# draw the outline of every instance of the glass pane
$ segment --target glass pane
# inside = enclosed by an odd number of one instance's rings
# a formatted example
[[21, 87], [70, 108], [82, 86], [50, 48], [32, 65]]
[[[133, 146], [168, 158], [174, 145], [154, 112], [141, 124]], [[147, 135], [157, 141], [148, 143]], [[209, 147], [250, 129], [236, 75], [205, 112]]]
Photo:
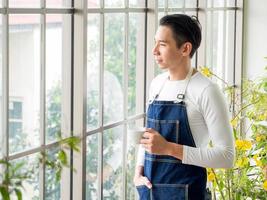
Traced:
[[129, 0], [129, 3], [130, 7], [145, 7], [145, 0]]
[[144, 104], [144, 49], [145, 15], [137, 13], [135, 14], [133, 13], [129, 15], [129, 53], [128, 64], [129, 62], [128, 69], [128, 116], [143, 112]]
[[213, 12], [208, 12], [207, 25], [207, 38], [212, 38], [209, 40], [207, 40], [207, 45], [206, 47], [207, 51], [206, 60], [207, 66], [211, 68], [213, 72], [221, 77], [225, 76], [224, 75], [224, 65], [225, 53], [224, 49], [225, 37], [224, 30], [225, 32], [224, 25], [224, 11], [215, 11]]
[[196, 8], [197, 4], [197, 0], [186, 0], [185, 3], [186, 4], [185, 7], [190, 8]]
[[56, 7], [61, 7], [66, 8], [67, 6], [67, 8], [71, 7], [71, 0], [46, 0], [46, 7], [52, 8], [54, 7], [58, 8]]
[[123, 130], [123, 126], [118, 126], [120, 127], [114, 127], [116, 128], [106, 130], [103, 135], [103, 195], [103, 199], [110, 200], [114, 200], [123, 199], [122, 194], [123, 181], [122, 170], [122, 152]]
[[100, 0], [87, 0], [88, 4], [88, 8], [91, 8], [100, 7]]
[[123, 7], [124, 5], [124, 0], [107, 0], [103, 1], [105, 2], [105, 7]]
[[[207, 7], [224, 7], [225, 5], [225, 0], [208, 0], [207, 3]], [[236, 0], [231, 0], [234, 1]]]
[[105, 14], [105, 36], [104, 61], [105, 68], [104, 75], [104, 124], [105, 124], [121, 120], [123, 119], [123, 76], [124, 54], [124, 47], [123, 43], [124, 33], [124, 14]]
[[185, 14], [185, 11], [179, 11], [175, 12], [169, 12], [167, 13], [171, 15], [172, 14]]
[[185, 0], [169, 0], [168, 7], [173, 8], [180, 8], [184, 7]]
[[222, 77], [223, 71], [223, 54], [224, 56], [223, 47], [225, 41], [224, 28], [224, 24], [223, 26], [224, 20], [223, 12], [221, 11], [215, 11], [213, 15], [213, 32], [212, 30], [213, 36], [213, 61], [212, 66], [214, 67], [215, 73], [221, 77]]
[[27, 8], [40, 7], [40, 0], [30, 0], [32, 1], [26, 0], [9, 0], [9, 7], [23, 8], [21, 7]]
[[165, 7], [165, 0], [158, 0], [158, 7], [161, 8]]
[[63, 103], [62, 104], [64, 94], [68, 92], [63, 90], [63, 84], [62, 86], [65, 71], [63, 69], [67, 71], [69, 66], [71, 62], [71, 50], [70, 46], [71, 38], [71, 33], [70, 29], [71, 25], [71, 15], [51, 14], [53, 15], [47, 15], [46, 34], [46, 142], [48, 143], [56, 140], [58, 135], [61, 131], [61, 125], [62, 119], [66, 119], [62, 111]]
[[185, 14], [189, 16], [196, 16], [198, 14], [194, 11], [187, 11], [183, 14]]
[[[132, 143], [128, 140], [130, 140], [128, 136], [127, 139], [127, 167], [126, 172], [127, 178], [126, 176], [127, 183], [126, 181], [127, 189], [127, 200], [133, 200], [138, 199], [138, 194], [136, 193], [136, 189], [134, 185], [133, 180], [135, 169], [136, 159], [138, 151], [138, 145], [132, 145]], [[134, 127], [143, 127], [144, 125], [144, 119], [140, 119], [130, 123], [127, 125], [129, 128]]]
[[98, 134], [102, 134], [101, 133], [97, 133], [87, 137], [87, 146], [86, 165], [86, 199], [95, 200], [97, 200], [98, 186], [98, 154], [99, 156], [98, 147], [99, 149], [98, 142]]
[[206, 54], [206, 61], [205, 65], [212, 69], [213, 65], [212, 67], [212, 57], [213, 59], [212, 54], [213, 56], [212, 51], [212, 12], [207, 12], [207, 23], [206, 34], [206, 38], [211, 38], [208, 40], [206, 40], [206, 46], [205, 44]]
[[[11, 161], [11, 166], [13, 166], [9, 169], [14, 169], [19, 165], [23, 163], [22, 167], [17, 170], [16, 169], [16, 174], [20, 174], [24, 176], [28, 174], [29, 177], [22, 181], [23, 189], [21, 190], [23, 198], [24, 199], [38, 200], [40, 196], [39, 175], [39, 165], [38, 154], [32, 154], [34, 155], [27, 156], [23, 158], [17, 159], [13, 161]], [[16, 195], [12, 195], [11, 199], [17, 199]]]
[[[156, 76], [164, 71], [160, 69], [156, 63], [154, 66], [154, 76]], [[158, 21], [163, 17], [165, 16], [165, 13], [163, 12], [159, 12], [158, 15]], [[152, 48], [151, 51], [149, 52], [152, 52]], [[168, 13], [171, 14], [173, 13]]]
[[227, 0], [227, 6], [230, 7], [235, 7], [235, 0]]
[[35, 147], [39, 145], [40, 113], [40, 39], [40, 15], [10, 15], [9, 20], [9, 88], [9, 150], [11, 154], [16, 152]]
[[2, 35], [2, 15], [0, 15], [0, 159], [3, 155], [3, 151], [4, 143], [3, 138], [4, 140], [4, 135], [2, 129], [2, 121], [3, 113], [2, 108], [3, 106], [2, 107], [3, 100], [2, 102], [3, 96], [2, 98], [3, 93], [2, 82], [3, 77], [2, 70], [2, 38], [3, 40]]
[[214, 2], [214, 7], [224, 7], [225, 1], [226, 0], [213, 0]]
[[87, 49], [88, 47], [87, 54], [87, 130], [90, 130], [98, 127], [99, 125], [99, 100], [100, 88], [99, 84], [100, 70], [100, 15], [98, 14], [89, 14], [88, 17], [88, 25], [87, 34], [88, 38], [87, 43], [88, 41]]
[[165, 16], [165, 13], [163, 12], [159, 12], [158, 15], [158, 21], [163, 17]]
[[224, 80], [230, 84], [233, 79], [233, 74], [232, 72], [234, 68], [234, 46], [235, 42], [234, 40], [235, 28], [235, 24], [233, 23], [235, 18], [235, 11], [233, 10], [229, 11], [226, 11], [226, 33], [225, 42], [224, 42], [226, 46], [225, 47], [225, 63], [224, 70], [225, 68]]
[[212, 5], [212, 1], [214, 0], [207, 0], [206, 5], [207, 7], [211, 7]]
[[[191, 66], [193, 67], [198, 67], [194, 65], [196, 65], [196, 51], [195, 53], [191, 60]], [[198, 14], [194, 11], [188, 11], [184, 13], [187, 15], [191, 16], [195, 16]]]
[[[61, 199], [60, 196], [61, 191], [60, 186], [60, 181], [57, 181], [56, 178], [56, 171], [55, 169], [51, 169], [51, 167], [47, 166], [46, 165], [45, 172], [45, 200], [52, 200]], [[48, 151], [47, 152], [47, 157], [49, 161], [51, 161], [55, 162], [56, 158], [55, 155], [57, 154], [58, 150], [58, 148], [54, 148]]]

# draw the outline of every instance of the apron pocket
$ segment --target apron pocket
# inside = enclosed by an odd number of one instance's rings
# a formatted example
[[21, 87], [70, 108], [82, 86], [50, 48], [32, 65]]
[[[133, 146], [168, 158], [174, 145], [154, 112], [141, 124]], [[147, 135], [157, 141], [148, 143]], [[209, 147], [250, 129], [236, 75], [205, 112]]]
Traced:
[[136, 186], [139, 196], [139, 200], [148, 200], [152, 199], [150, 197], [150, 190], [147, 186], [143, 185], [139, 185], [141, 186]]
[[188, 185], [180, 184], [153, 184], [152, 191], [152, 199], [155, 200], [188, 200]]
[[179, 143], [179, 121], [177, 120], [159, 120], [148, 118], [147, 121], [147, 128], [151, 128], [159, 132], [168, 142]]

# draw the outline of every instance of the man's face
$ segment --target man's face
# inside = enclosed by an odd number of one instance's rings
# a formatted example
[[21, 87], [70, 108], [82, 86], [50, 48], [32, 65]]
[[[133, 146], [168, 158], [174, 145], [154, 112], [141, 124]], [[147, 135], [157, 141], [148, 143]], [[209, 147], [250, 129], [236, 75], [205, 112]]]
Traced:
[[177, 46], [175, 41], [173, 37], [172, 30], [167, 26], [159, 26], [155, 36], [155, 45], [152, 51], [155, 59], [157, 63], [161, 69], [170, 69], [175, 67], [180, 64], [182, 57], [182, 50], [183, 44], [180, 50]]

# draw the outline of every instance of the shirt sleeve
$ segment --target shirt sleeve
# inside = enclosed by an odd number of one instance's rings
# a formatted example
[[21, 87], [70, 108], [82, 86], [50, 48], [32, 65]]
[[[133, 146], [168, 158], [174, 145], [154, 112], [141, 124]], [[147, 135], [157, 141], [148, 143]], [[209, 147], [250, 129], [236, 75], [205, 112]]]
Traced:
[[227, 108], [225, 99], [223, 95], [215, 84], [211, 84], [205, 88], [198, 102], [206, 124], [209, 134], [210, 139], [212, 143], [212, 147], [195, 147], [183, 146], [183, 158], [182, 162], [185, 164], [189, 164], [203, 167], [216, 168], [229, 168], [233, 167], [235, 151], [234, 144], [234, 140], [232, 130], [229, 119], [229, 113]]
[[139, 146], [137, 156], [136, 165], [139, 166], [144, 166], [145, 151], [145, 150], [140, 144]]

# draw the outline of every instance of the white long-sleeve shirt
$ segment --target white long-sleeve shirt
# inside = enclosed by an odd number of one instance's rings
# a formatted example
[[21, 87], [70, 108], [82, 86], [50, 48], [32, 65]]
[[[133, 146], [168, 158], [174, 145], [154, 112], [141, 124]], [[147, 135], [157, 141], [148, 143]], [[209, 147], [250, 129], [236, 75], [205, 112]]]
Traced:
[[[234, 141], [231, 127], [229, 121], [229, 112], [227, 108], [225, 98], [215, 83], [210, 80], [198, 72], [192, 76], [187, 88], [184, 101], [186, 105], [189, 124], [196, 146], [197, 147], [192, 147], [184, 145], [183, 148], [183, 156], [182, 163], [211, 168], [229, 168], [233, 166], [234, 156], [235, 152], [234, 145]], [[150, 85], [149, 100], [153, 99], [153, 96], [158, 93], [163, 84], [164, 85], [157, 99], [158, 100], [168, 100], [172, 101], [176, 99], [177, 94], [182, 92], [185, 86], [186, 80], [172, 81], [168, 80], [164, 83], [168, 75], [167, 71], [154, 78]], [[137, 159], [137, 165], [144, 166], [144, 157], [145, 151], [144, 149], [140, 144]], [[209, 141], [212, 141], [212, 147], [208, 147]]]

